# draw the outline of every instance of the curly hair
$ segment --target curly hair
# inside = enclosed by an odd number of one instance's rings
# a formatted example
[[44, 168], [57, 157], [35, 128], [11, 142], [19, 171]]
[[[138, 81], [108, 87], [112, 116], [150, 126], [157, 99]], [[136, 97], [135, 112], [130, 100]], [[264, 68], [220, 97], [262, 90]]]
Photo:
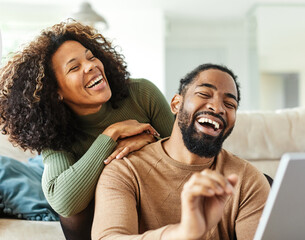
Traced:
[[58, 98], [58, 85], [52, 65], [52, 56], [63, 43], [68, 40], [72, 40], [77, 41], [92, 52], [103, 64], [108, 81], [112, 92], [112, 96], [109, 100], [113, 108], [116, 108], [116, 103], [128, 96], [129, 73], [123, 55], [119, 54], [107, 39], [90, 26], [86, 26], [74, 21], [69, 20], [55, 25], [42, 31], [40, 35], [11, 57], [7, 64], [0, 69], [0, 117], [1, 133], [9, 135], [9, 139], [13, 144], [18, 145], [23, 149], [41, 152], [42, 149], [67, 150], [75, 140], [78, 133], [75, 113], [64, 103]]

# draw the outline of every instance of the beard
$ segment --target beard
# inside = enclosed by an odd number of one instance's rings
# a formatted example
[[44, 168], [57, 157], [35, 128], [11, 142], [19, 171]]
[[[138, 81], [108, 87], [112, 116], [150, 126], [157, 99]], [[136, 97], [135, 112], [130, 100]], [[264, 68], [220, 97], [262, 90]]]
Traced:
[[[195, 114], [192, 120], [189, 113], [185, 110], [182, 102], [182, 106], [179, 112], [178, 117], [178, 125], [182, 134], [182, 139], [183, 137], [184, 144], [189, 151], [201, 157], [211, 158], [217, 156], [221, 150], [222, 146], [225, 139], [232, 133], [233, 127], [228, 130], [226, 134], [224, 132], [227, 125], [224, 120], [221, 116], [212, 112], [205, 111], [203, 112], [199, 112]], [[209, 115], [219, 118], [223, 123], [223, 129], [219, 135], [215, 137], [204, 133], [198, 133], [194, 125], [196, 117], [197, 116], [202, 114]]]

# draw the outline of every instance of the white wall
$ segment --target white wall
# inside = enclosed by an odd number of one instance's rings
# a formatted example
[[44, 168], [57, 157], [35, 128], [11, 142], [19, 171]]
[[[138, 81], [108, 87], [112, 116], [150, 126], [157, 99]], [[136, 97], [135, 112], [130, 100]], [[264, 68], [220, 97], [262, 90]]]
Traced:
[[[288, 74], [292, 73], [299, 76], [299, 83], [300, 87], [295, 87], [293, 95], [294, 94], [299, 96], [299, 102], [298, 106], [305, 106], [305, 74], [304, 76], [305, 63], [304, 59], [305, 53], [305, 5], [291, 4], [293, 5], [259, 5], [256, 10], [257, 28], [257, 36], [259, 63], [259, 70], [261, 73]], [[272, 105], [277, 106], [279, 101], [278, 97], [270, 98], [274, 94], [270, 92], [273, 88], [269, 88], [269, 93], [267, 90], [264, 94], [270, 96], [261, 96], [260, 102], [262, 109], [274, 110], [270, 106]], [[263, 86], [268, 84], [269, 79], [266, 74], [261, 76], [259, 84]], [[275, 81], [273, 87], [274, 90], [281, 88], [281, 81]], [[270, 105], [270, 101], [275, 102]], [[268, 98], [269, 103], [265, 101]], [[285, 101], [285, 98], [280, 101]]]
[[156, 84], [163, 93], [165, 92], [165, 76], [164, 72], [165, 60], [165, 39], [164, 24], [165, 24], [163, 12], [159, 9], [146, 8], [128, 9], [121, 10], [119, 9], [107, 9], [103, 8], [103, 4], [100, 5], [96, 4], [96, 11], [99, 12], [99, 6], [102, 10], [100, 12], [107, 20], [109, 24], [109, 29], [105, 31], [104, 35], [113, 40], [114, 44], [120, 46], [132, 77], [137, 78], [145, 78]]
[[236, 74], [241, 85], [241, 97], [242, 99], [240, 109], [250, 109], [252, 108], [249, 84], [249, 56], [247, 40], [247, 25], [245, 21], [217, 22], [204, 22], [200, 23], [175, 20], [171, 20], [168, 24], [166, 36], [166, 96], [169, 101], [176, 92], [179, 84], [179, 80], [188, 72], [192, 70], [200, 64], [211, 62], [212, 63], [223, 64], [230, 68]]
[[[105, 17], [109, 25], [109, 29], [104, 32], [105, 37], [112, 39], [115, 45], [119, 45], [126, 60], [131, 76], [137, 78], [141, 77], [149, 79], [157, 85], [163, 93], [165, 92], [164, 59], [165, 46], [164, 35], [164, 17], [163, 12], [159, 9], [144, 6], [137, 8], [131, 7], [107, 7], [107, 4], [95, 1], [92, 5], [94, 10]], [[20, 43], [32, 39], [34, 35], [38, 34], [41, 29], [59, 22], [67, 18], [77, 3], [77, 0], [73, 6], [70, 2], [64, 2], [55, 4], [49, 3], [40, 4], [14, 3], [9, 2], [1, 3], [0, 12], [0, 28], [3, 28], [3, 42], [4, 46], [11, 51], [17, 49], [12, 49], [12, 45], [16, 45], [14, 41]]]

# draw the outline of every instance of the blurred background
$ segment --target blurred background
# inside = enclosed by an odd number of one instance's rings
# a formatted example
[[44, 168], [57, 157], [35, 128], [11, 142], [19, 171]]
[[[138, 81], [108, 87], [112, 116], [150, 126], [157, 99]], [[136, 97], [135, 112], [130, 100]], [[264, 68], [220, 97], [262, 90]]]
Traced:
[[25, 43], [30, 40], [44, 28], [72, 17], [95, 27], [107, 38], [118, 46], [117, 50], [124, 54], [132, 78], [143, 77], [155, 83], [164, 94], [169, 102], [178, 89], [179, 81], [185, 74], [200, 64], [209, 62], [223, 64], [232, 69], [238, 77], [241, 87], [241, 103], [240, 110], [271, 110], [295, 107], [305, 107], [305, 0], [288, 0], [284, 1], [264, 0], [117, 0], [102, 0], [54, 0], [50, 1], [38, 0], [0, 0], [0, 29], [2, 37], [2, 65], [8, 58], [9, 54], [16, 51]]

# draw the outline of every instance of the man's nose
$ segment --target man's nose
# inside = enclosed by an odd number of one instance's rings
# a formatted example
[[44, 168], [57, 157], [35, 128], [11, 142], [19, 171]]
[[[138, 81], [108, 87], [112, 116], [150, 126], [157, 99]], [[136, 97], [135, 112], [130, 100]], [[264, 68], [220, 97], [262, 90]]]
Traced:
[[207, 107], [208, 107], [209, 110], [214, 112], [215, 113], [223, 115], [225, 113], [225, 109], [222, 103], [222, 102], [217, 99], [211, 99], [208, 103]]

